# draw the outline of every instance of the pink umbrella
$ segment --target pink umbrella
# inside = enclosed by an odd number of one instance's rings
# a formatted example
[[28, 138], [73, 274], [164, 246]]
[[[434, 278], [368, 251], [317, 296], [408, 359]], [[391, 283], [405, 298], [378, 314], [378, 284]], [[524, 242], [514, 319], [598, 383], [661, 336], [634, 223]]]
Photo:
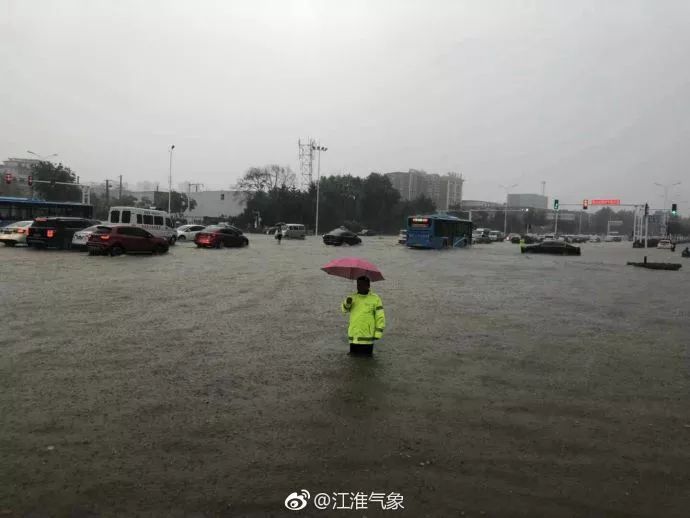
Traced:
[[384, 280], [382, 273], [375, 265], [363, 259], [355, 257], [344, 257], [332, 261], [320, 268], [330, 275], [333, 275], [349, 279], [354, 280], [361, 276], [366, 276], [372, 281]]

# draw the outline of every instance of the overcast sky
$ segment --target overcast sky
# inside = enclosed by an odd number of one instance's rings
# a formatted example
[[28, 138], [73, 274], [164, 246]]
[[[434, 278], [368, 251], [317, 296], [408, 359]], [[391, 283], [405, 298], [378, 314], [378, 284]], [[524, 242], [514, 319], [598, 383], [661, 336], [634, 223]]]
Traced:
[[457, 171], [466, 176], [465, 199], [504, 199], [500, 184], [519, 184], [517, 192], [540, 192], [543, 179], [548, 193], [565, 203], [600, 197], [661, 203], [662, 190], [652, 184], [684, 181], [673, 196], [678, 201], [690, 200], [690, 2], [686, 0], [610, 1], [530, 1], [278, 0], [200, 0], [76, 1], [0, 0], [0, 157], [27, 157], [26, 150], [58, 155], [84, 179], [96, 181], [122, 174], [130, 185], [146, 179], [167, 184], [169, 145], [176, 144], [173, 166], [174, 184], [187, 180], [226, 189], [250, 166], [276, 162], [299, 170], [297, 140], [311, 135], [330, 148], [322, 157], [322, 172], [362, 174], [419, 168], [431, 172]]

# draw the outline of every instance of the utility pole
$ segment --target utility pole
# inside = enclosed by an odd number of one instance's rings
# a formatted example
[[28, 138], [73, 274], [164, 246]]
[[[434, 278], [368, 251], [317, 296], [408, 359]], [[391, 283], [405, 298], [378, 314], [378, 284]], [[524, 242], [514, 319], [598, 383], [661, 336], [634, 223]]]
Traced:
[[545, 186], [546, 182], [544, 181], [541, 182], [542, 186], [542, 196], [546, 195], [545, 194]]
[[506, 235], [507, 231], [507, 219], [508, 203], [508, 199], [509, 191], [514, 188], [518, 186], [518, 184], [514, 184], [510, 186], [506, 186], [500, 185], [506, 192], [506, 199], [504, 209], [504, 233], [503, 231], [504, 236]]
[[108, 208], [109, 210], [110, 206], [110, 197], [109, 193], [110, 185], [111, 180], [108, 179], [107, 178], [105, 182], [106, 186], [106, 205]]
[[172, 166], [173, 150], [175, 149], [175, 145], [171, 145], [169, 152], [170, 153], [169, 174], [169, 187], [168, 206], [168, 210], [167, 212], [170, 216], [171, 208], [172, 185]]
[[644, 247], [647, 248], [647, 243], [649, 240], [649, 204], [645, 202], [644, 207]]
[[312, 143], [312, 150], [318, 151], [317, 180], [316, 205], [315, 228], [315, 236], [318, 236], [319, 212], [320, 178], [320, 159], [321, 151], [327, 151], [328, 147], [321, 146], [319, 141], [318, 145]]
[[121, 200], [122, 198], [122, 181], [123, 175], [119, 175], [119, 196], [118, 200]]

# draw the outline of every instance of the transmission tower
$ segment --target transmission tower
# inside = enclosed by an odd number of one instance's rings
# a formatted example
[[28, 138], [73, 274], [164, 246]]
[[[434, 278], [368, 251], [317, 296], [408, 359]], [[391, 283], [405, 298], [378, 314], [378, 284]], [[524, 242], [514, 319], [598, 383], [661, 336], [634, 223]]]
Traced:
[[310, 184], [312, 183], [313, 175], [313, 166], [316, 143], [314, 139], [310, 138], [306, 140], [298, 139], [299, 155], [300, 169], [301, 185], [303, 189], [308, 189]]

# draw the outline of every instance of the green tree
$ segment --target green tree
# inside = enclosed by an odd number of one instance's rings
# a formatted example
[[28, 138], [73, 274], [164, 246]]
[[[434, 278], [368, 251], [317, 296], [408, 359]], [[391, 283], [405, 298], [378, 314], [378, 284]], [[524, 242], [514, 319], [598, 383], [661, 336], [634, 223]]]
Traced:
[[[196, 201], [192, 198], [188, 198], [187, 194], [178, 192], [173, 190], [170, 200], [170, 210], [171, 214], [181, 215], [183, 213], [188, 210], [189, 205], [190, 210], [194, 210], [197, 205]], [[159, 210], [163, 210], [167, 211], [168, 207], [168, 201], [169, 197], [168, 192], [155, 191], [154, 196], [153, 205]]]
[[[75, 173], [61, 164], [56, 165], [45, 161], [32, 165], [32, 174], [34, 181], [34, 190], [35, 196], [48, 201], [81, 202], [81, 190], [78, 186], [62, 185], [60, 183], [76, 184], [77, 178]], [[50, 183], [41, 183], [43, 182], [52, 182]]]
[[271, 164], [263, 167], [251, 167], [237, 183], [239, 189], [248, 193], [259, 192], [267, 192], [274, 189], [285, 188], [294, 188], [296, 179], [295, 175], [289, 166], [282, 166], [275, 164]]

